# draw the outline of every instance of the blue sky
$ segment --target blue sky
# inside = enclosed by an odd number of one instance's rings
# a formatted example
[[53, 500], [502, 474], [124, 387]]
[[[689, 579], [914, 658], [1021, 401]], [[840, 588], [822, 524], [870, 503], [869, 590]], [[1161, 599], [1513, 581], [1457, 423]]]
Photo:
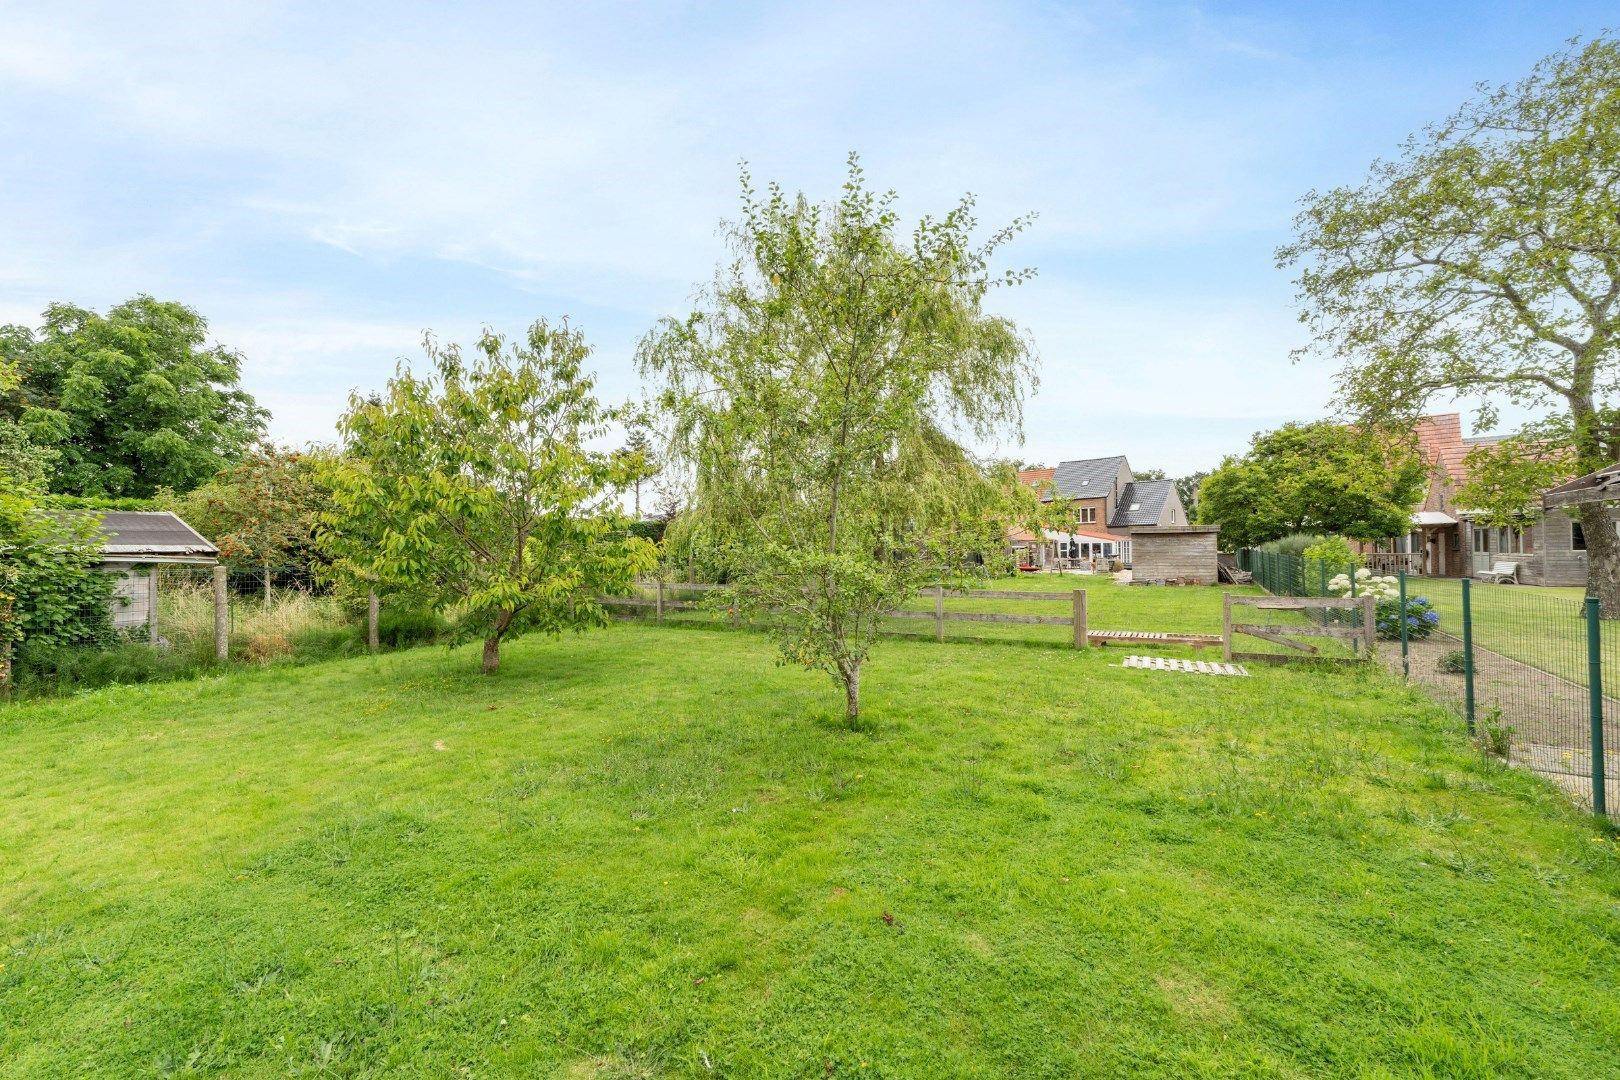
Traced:
[[1038, 210], [1036, 226], [1007, 251], [1008, 264], [1037, 266], [1038, 280], [994, 301], [1030, 331], [1042, 356], [1042, 387], [1028, 409], [1025, 444], [982, 448], [1042, 461], [1125, 452], [1135, 465], [1183, 472], [1212, 465], [1259, 429], [1331, 410], [1331, 371], [1288, 362], [1300, 338], [1288, 275], [1272, 266], [1301, 192], [1357, 180], [1372, 160], [1461, 103], [1478, 80], [1511, 81], [1573, 34], [1592, 35], [1617, 18], [1611, 4], [883, 4], [0, 4], [0, 322], [32, 322], [52, 298], [102, 308], [140, 291], [193, 304], [210, 319], [216, 338], [246, 354], [245, 383], [272, 411], [279, 441], [329, 440], [349, 389], [380, 387], [399, 358], [419, 358], [421, 330], [468, 342], [484, 324], [512, 334], [537, 317], [571, 316], [592, 339], [605, 395], [634, 395], [633, 346], [659, 315], [682, 313], [723, 252], [715, 226], [735, 210], [737, 164], [817, 196], [835, 192], [847, 150], [859, 150], [874, 184], [897, 189], [908, 212], [940, 211], [971, 190], [987, 226]]

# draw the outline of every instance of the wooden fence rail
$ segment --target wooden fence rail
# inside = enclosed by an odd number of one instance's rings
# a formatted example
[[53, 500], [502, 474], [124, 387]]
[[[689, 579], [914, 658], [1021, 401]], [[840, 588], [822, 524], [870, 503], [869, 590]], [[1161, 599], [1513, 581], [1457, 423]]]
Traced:
[[[1277, 663], [1298, 659], [1312, 659], [1339, 662], [1349, 659], [1364, 660], [1372, 657], [1376, 642], [1376, 599], [1370, 594], [1354, 597], [1301, 597], [1280, 595], [1248, 596], [1226, 593], [1224, 597], [1222, 642], [1224, 659]], [[1317, 623], [1290, 624], [1239, 622], [1233, 616], [1236, 607], [1285, 612], [1321, 613], [1324, 621]], [[1352, 658], [1321, 656], [1317, 646], [1297, 639], [1312, 637], [1347, 641], [1358, 655]], [[1234, 650], [1234, 637], [1246, 635], [1284, 646], [1290, 653], [1239, 652]], [[1359, 625], [1331, 624], [1329, 613], [1335, 610], [1360, 613]]]
[[[1020, 590], [987, 590], [953, 589], [936, 586], [921, 594], [934, 600], [933, 609], [898, 609], [883, 614], [886, 619], [932, 621], [935, 625], [935, 640], [945, 641], [947, 622], [967, 623], [1072, 626], [1072, 648], [1124, 643], [1136, 646], [1186, 645], [1198, 649], [1220, 645], [1223, 639], [1215, 635], [1187, 633], [1091, 629], [1088, 624], [1087, 593], [1082, 589], [1067, 593]], [[639, 584], [652, 595], [625, 597], [603, 597], [601, 603], [618, 608], [653, 609], [656, 621], [662, 622], [666, 612], [702, 610], [705, 602], [672, 599], [670, 594], [686, 591], [704, 592], [724, 587], [720, 585], [650, 581]], [[1053, 603], [1069, 602], [1070, 614], [1058, 615], [950, 611], [945, 606], [946, 599], [999, 600]]]

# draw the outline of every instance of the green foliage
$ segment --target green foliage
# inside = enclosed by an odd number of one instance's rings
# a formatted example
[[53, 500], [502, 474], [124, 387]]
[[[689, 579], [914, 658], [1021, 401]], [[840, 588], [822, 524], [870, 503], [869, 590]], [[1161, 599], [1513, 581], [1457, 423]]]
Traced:
[[1436, 667], [1441, 673], [1462, 675], [1466, 670], [1466, 658], [1462, 649], [1453, 649], [1442, 655], [1437, 662]]
[[46, 513], [37, 504], [36, 478], [25, 463], [0, 459], [0, 653], [7, 653], [23, 641], [40, 645], [101, 644], [112, 639], [109, 605], [114, 585], [113, 578], [99, 571], [99, 516], [89, 512]]
[[459, 638], [483, 638], [485, 672], [498, 667], [501, 640], [530, 630], [554, 634], [604, 625], [608, 617], [598, 597], [628, 592], [636, 576], [656, 564], [654, 544], [631, 534], [615, 500], [646, 468], [636, 457], [586, 449], [621, 413], [602, 407], [582, 366], [590, 352], [580, 331], [538, 321], [519, 345], [486, 331], [470, 361], [453, 345], [441, 348], [430, 336], [424, 343], [435, 373], [421, 379], [402, 369], [376, 401], [353, 395], [341, 423], [347, 453], [323, 463], [320, 482], [330, 487], [332, 507], [322, 518], [319, 543], [335, 574], [450, 615]]
[[1319, 567], [1328, 567], [1332, 573], [1344, 572], [1348, 568], [1360, 568], [1364, 562], [1362, 557], [1345, 538], [1337, 536], [1319, 538], [1300, 553], [1307, 563], [1307, 575], [1318, 572]]
[[1246, 455], [1228, 457], [1200, 486], [1199, 520], [1221, 525], [1223, 542], [1239, 546], [1253, 546], [1296, 532], [1314, 530], [1369, 541], [1400, 535], [1410, 528], [1410, 514], [1421, 501], [1427, 482], [1426, 468], [1414, 447], [1373, 430], [1321, 421], [1309, 424], [1290, 423], [1277, 430], [1256, 434]]
[[1405, 621], [1408, 640], [1420, 640], [1428, 638], [1439, 624], [1440, 617], [1427, 597], [1409, 595], [1404, 606], [1397, 595], [1380, 595], [1377, 601], [1375, 622], [1378, 635], [1387, 640], [1398, 640], [1401, 636], [1401, 623]]
[[171, 500], [172, 496], [165, 498], [163, 493], [153, 498], [114, 497], [102, 496], [80, 496], [48, 493], [37, 496], [36, 502], [42, 508], [51, 510], [110, 511], [152, 511], [165, 509], [164, 503]]
[[1480, 747], [1485, 753], [1504, 760], [1509, 759], [1515, 728], [1503, 720], [1501, 706], [1493, 705], [1479, 721], [1478, 726]]
[[107, 686], [124, 686], [192, 677], [211, 665], [187, 651], [153, 647], [146, 641], [114, 640], [92, 645], [65, 645], [29, 642], [19, 650], [15, 667], [15, 679], [18, 692], [25, 697], [65, 694]]
[[675, 534], [693, 561], [700, 550], [733, 587], [725, 601], [771, 622], [784, 661], [831, 673], [844, 687], [848, 715], [859, 712], [859, 676], [882, 612], [902, 604], [921, 584], [966, 571], [988, 552], [999, 552], [1023, 495], [1010, 468], [977, 463], [951, 435], [955, 430], [986, 438], [1019, 427], [1023, 399], [1033, 382], [1033, 355], [1014, 325], [981, 309], [991, 285], [1021, 282], [1028, 273], [991, 274], [989, 257], [1026, 224], [1019, 220], [975, 247], [971, 198], [939, 218], [923, 217], [903, 244], [894, 195], [871, 192], [853, 155], [840, 200], [824, 206], [770, 184], [762, 198], [743, 174], [742, 217], [730, 230], [734, 261], [722, 268], [699, 310], [684, 320], [667, 319], [641, 346], [642, 370], [663, 382], [658, 411], [668, 421], [670, 452], [694, 477], [693, 505]]
[[217, 546], [222, 560], [234, 565], [310, 568], [319, 561], [314, 538], [320, 513], [330, 504], [330, 492], [322, 480], [323, 451], [302, 451], [261, 443], [241, 460], [191, 492], [159, 500]]
[[[1482, 395], [1481, 425], [1491, 423], [1501, 402], [1553, 412], [1570, 435], [1575, 475], [1620, 460], [1620, 432], [1612, 397], [1620, 371], [1620, 133], [1620, 40], [1606, 35], [1547, 56], [1518, 84], [1486, 88], [1449, 118], [1407, 141], [1398, 159], [1376, 162], [1364, 184], [1309, 194], [1296, 221], [1297, 241], [1278, 250], [1279, 264], [1299, 266], [1299, 290], [1312, 343], [1304, 352], [1338, 361], [1345, 409], [1365, 421], [1411, 420], [1437, 395]], [[1602, 598], [1605, 616], [1620, 617], [1620, 546], [1613, 507], [1595, 503], [1579, 511], [1589, 540], [1589, 590]], [[1477, 490], [1503, 519], [1514, 510], [1496, 496], [1527, 494], [1527, 474], [1498, 472]]]
[[206, 344], [207, 323], [195, 310], [140, 295], [101, 314], [69, 304], [50, 304], [38, 332], [19, 326], [0, 327], [0, 355], [17, 368], [19, 376], [11, 391], [0, 391], [0, 417], [19, 421], [35, 444], [53, 449], [51, 488], [76, 495], [149, 497], [163, 487], [187, 492], [237, 460], [261, 433], [266, 414], [239, 385], [241, 356], [221, 346]]
[[1197, 471], [1175, 478], [1176, 488], [1190, 523], [1199, 523], [1203, 521], [1199, 509], [1199, 495], [1202, 483], [1211, 474], [1207, 471]]
[[1327, 538], [1317, 533], [1302, 532], [1292, 533], [1274, 540], [1258, 545], [1259, 550], [1302, 558], [1307, 549], [1317, 544], [1324, 542]]

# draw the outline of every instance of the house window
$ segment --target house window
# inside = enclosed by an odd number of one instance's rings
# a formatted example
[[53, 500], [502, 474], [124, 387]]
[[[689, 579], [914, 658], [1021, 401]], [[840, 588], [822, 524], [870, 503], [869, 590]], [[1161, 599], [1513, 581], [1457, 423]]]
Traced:
[[1489, 549], [1488, 539], [1490, 530], [1475, 526], [1471, 530], [1473, 551], [1478, 554], [1488, 553]]
[[1500, 553], [1523, 553], [1523, 540], [1522, 533], [1519, 529], [1507, 527], [1499, 527], [1497, 531], [1497, 546], [1496, 550]]
[[1097, 522], [1097, 511], [1095, 507], [1083, 507], [1080, 511], [1080, 522], [1083, 524], [1091, 524]]
[[1587, 550], [1582, 523], [1576, 521], [1571, 521], [1571, 550], [1576, 551], [1583, 551]]

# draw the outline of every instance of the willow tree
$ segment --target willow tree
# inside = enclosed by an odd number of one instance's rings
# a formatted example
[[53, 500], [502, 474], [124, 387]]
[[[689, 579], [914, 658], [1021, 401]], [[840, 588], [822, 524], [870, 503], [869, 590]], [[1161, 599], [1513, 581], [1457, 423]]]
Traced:
[[[1398, 159], [1376, 162], [1363, 184], [1307, 195], [1297, 221], [1298, 239], [1278, 251], [1280, 266], [1298, 266], [1302, 317], [1315, 339], [1303, 352], [1328, 355], [1343, 363], [1340, 383], [1347, 412], [1369, 421], [1410, 420], [1437, 394], [1480, 394], [1480, 422], [1491, 423], [1501, 402], [1548, 410], [1567, 432], [1580, 473], [1611, 464], [1620, 456], [1620, 421], [1612, 402], [1620, 377], [1620, 53], [1620, 43], [1604, 37], [1548, 56], [1515, 86], [1485, 87], [1453, 116], [1407, 141]], [[1620, 542], [1611, 505], [1589, 505], [1580, 510], [1590, 558], [1588, 589], [1609, 616], [1620, 616]]]
[[425, 600], [451, 617], [459, 639], [482, 639], [484, 673], [497, 670], [502, 641], [531, 630], [554, 634], [606, 624], [601, 595], [628, 593], [636, 575], [654, 566], [657, 551], [649, 541], [631, 536], [618, 500], [640, 474], [641, 463], [591, 448], [621, 415], [600, 403], [583, 365], [590, 351], [578, 329], [539, 321], [518, 344], [486, 331], [470, 360], [456, 347], [425, 343], [434, 372], [423, 378], [402, 369], [379, 398], [353, 397], [341, 424], [346, 451], [322, 469], [333, 493], [318, 538], [335, 571], [372, 586]]
[[668, 421], [669, 450], [693, 477], [687, 526], [701, 531], [730, 587], [725, 599], [775, 629], [784, 661], [828, 672], [844, 687], [849, 718], [859, 713], [861, 671], [883, 613], [901, 604], [921, 585], [1003, 544], [1017, 486], [1011, 471], [979, 463], [958, 440], [988, 440], [1021, 429], [1023, 399], [1035, 383], [1033, 350], [1012, 322], [982, 310], [991, 287], [1023, 281], [1030, 271], [993, 273], [990, 257], [1027, 224], [1021, 219], [977, 242], [971, 196], [940, 218], [923, 217], [905, 237], [893, 194], [870, 191], [853, 154], [839, 201], [820, 205], [771, 183], [761, 196], [743, 171], [741, 217], [728, 230], [732, 255], [689, 318], [664, 320], [641, 344], [642, 370], [661, 383], [660, 412]]

